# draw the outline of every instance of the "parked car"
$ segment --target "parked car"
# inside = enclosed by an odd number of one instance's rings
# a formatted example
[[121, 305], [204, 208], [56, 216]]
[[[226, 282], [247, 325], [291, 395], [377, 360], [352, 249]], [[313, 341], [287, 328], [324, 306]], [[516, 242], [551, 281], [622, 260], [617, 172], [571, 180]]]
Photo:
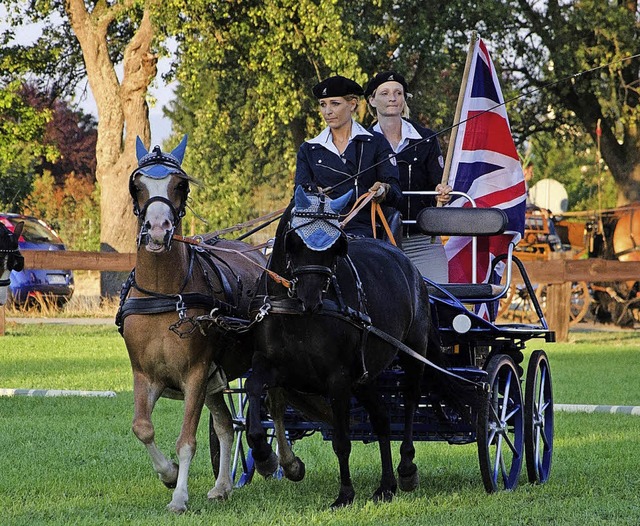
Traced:
[[[26, 268], [20, 272], [12, 271], [10, 276], [9, 301], [17, 305], [34, 304], [41, 296], [55, 301], [59, 306], [63, 306], [71, 299], [75, 287], [73, 274], [71, 270], [38, 270]], [[24, 228], [19, 240], [19, 248], [22, 252], [30, 250], [45, 250], [52, 251], [65, 250], [64, 243], [53, 229], [43, 221], [34, 217], [8, 213], [0, 213], [0, 221], [12, 231], [18, 222], [24, 222]]]

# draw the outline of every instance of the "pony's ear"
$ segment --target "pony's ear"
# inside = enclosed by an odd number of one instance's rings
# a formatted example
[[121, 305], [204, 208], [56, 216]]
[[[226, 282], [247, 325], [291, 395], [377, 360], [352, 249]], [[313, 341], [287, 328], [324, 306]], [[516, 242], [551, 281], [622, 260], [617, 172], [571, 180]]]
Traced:
[[146, 155], [148, 154], [148, 150], [147, 150], [139, 136], [137, 136], [136, 141], [136, 155], [138, 162]]
[[346, 205], [351, 198], [353, 194], [353, 190], [350, 191], [338, 198], [331, 201], [330, 206], [335, 213], [339, 213]]
[[187, 144], [187, 134], [185, 134], [179, 144], [171, 153], [178, 161], [181, 165], [182, 164], [184, 157]]
[[16, 238], [16, 242], [18, 240], [22, 233], [24, 225], [24, 222], [18, 222], [15, 227], [14, 230], [14, 234]]
[[295, 208], [298, 210], [302, 210], [310, 207], [312, 203], [308, 198], [305, 192], [301, 186], [297, 186], [295, 192], [294, 196], [295, 204]]

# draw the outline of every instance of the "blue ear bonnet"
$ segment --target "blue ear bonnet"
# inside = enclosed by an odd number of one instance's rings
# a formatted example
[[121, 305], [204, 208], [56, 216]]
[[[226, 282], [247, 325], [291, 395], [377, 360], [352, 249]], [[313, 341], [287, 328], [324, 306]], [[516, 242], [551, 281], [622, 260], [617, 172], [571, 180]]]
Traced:
[[171, 153], [162, 152], [159, 146], [155, 146], [152, 151], [148, 151], [138, 136], [136, 142], [136, 154], [138, 162], [138, 167], [135, 172], [156, 179], [162, 179], [171, 174], [177, 173], [186, 176], [181, 166], [184, 156], [187, 143], [187, 135], [185, 135], [179, 145]]
[[316, 251], [324, 251], [331, 247], [343, 234], [339, 222], [339, 213], [352, 195], [352, 191], [333, 201], [325, 195], [306, 195], [303, 189], [298, 185], [295, 194], [295, 206], [292, 210], [290, 228], [295, 231], [309, 249]]

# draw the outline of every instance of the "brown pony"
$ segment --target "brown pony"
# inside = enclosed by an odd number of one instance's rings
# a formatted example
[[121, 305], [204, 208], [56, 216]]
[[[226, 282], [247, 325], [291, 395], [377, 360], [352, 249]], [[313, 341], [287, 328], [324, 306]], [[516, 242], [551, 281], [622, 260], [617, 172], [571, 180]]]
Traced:
[[[156, 473], [165, 485], [175, 489], [168, 509], [178, 513], [186, 511], [188, 496], [187, 482], [189, 467], [196, 450], [196, 431], [204, 403], [212, 413], [215, 431], [220, 441], [219, 473], [215, 485], [208, 493], [209, 499], [226, 499], [232, 490], [229, 466], [233, 439], [233, 423], [222, 392], [228, 381], [245, 372], [250, 364], [252, 345], [247, 336], [225, 334], [219, 330], [205, 331], [195, 318], [214, 312], [238, 318], [247, 318], [249, 302], [265, 262], [263, 256], [249, 245], [238, 241], [206, 239], [208, 245], [214, 244], [217, 249], [204, 251], [184, 243], [172, 243], [173, 235], [181, 233], [191, 178], [181, 169], [186, 143], [186, 135], [179, 146], [170, 153], [162, 152], [158, 146], [149, 153], [138, 137], [137, 146], [138, 167], [130, 176], [130, 191], [139, 226], [136, 266], [123, 288], [120, 309], [116, 319], [126, 343], [133, 371], [135, 408], [132, 429], [148, 450]], [[178, 464], [168, 459], [156, 446], [151, 415], [156, 401], [162, 396], [184, 399], [184, 418], [176, 446]]]
[[10, 283], [10, 274], [12, 270], [21, 271], [24, 266], [24, 259], [19, 250], [19, 238], [23, 229], [24, 223], [20, 222], [15, 227], [12, 233], [4, 224], [0, 223], [0, 307], [6, 303], [8, 294], [8, 290]]

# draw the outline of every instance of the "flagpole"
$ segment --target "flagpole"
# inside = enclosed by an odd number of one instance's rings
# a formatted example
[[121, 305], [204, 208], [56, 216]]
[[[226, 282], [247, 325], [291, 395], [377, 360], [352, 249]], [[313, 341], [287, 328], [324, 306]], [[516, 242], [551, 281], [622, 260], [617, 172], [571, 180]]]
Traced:
[[[474, 48], [477, 40], [477, 32], [473, 30], [467, 56], [457, 103], [452, 129], [448, 146], [446, 159], [441, 184], [448, 184], [453, 153], [457, 136], [459, 126], [456, 124], [460, 122], [463, 101], [470, 70]], [[439, 201], [437, 206], [440, 206]]]

